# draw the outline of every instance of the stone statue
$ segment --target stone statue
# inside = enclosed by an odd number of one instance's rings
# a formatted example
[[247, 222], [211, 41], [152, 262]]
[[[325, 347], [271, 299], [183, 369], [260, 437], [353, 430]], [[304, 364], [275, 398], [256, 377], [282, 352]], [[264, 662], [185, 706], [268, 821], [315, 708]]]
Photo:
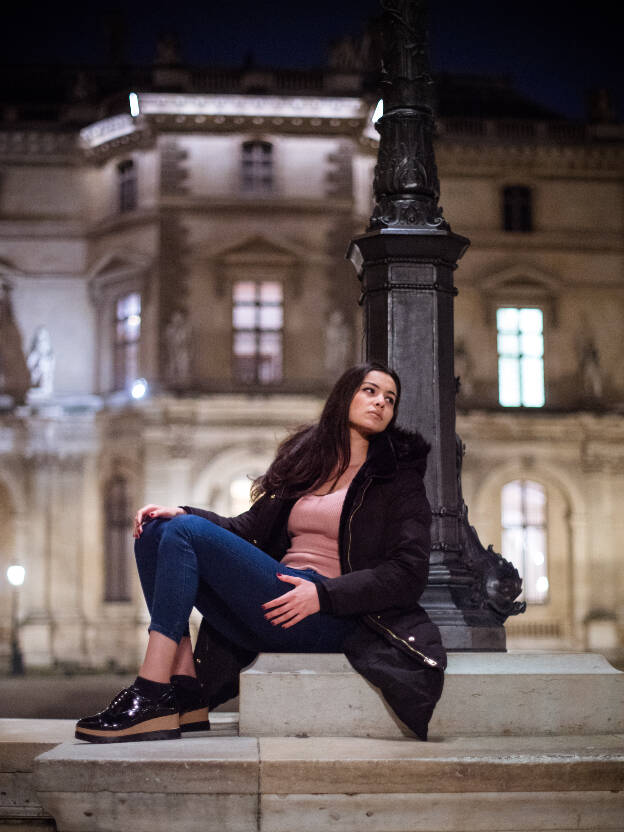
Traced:
[[599, 354], [594, 341], [590, 338], [584, 345], [582, 349], [580, 361], [580, 369], [584, 399], [592, 401], [598, 401], [602, 399], [603, 391], [603, 373], [600, 364]]
[[331, 69], [346, 72], [358, 72], [361, 68], [361, 59], [359, 45], [353, 36], [348, 35], [333, 43], [330, 47], [328, 63]]
[[351, 334], [343, 313], [338, 309], [334, 309], [329, 316], [325, 332], [325, 368], [328, 378], [334, 379], [343, 373], [350, 361], [351, 355]]
[[161, 66], [178, 66], [181, 62], [181, 54], [179, 36], [174, 32], [165, 32], [158, 37], [156, 51], [155, 64]]
[[6, 283], [0, 280], [0, 396], [9, 397], [13, 404], [23, 404], [30, 385], [30, 375], [23, 352], [21, 335], [14, 319], [10, 295], [11, 287]]
[[50, 335], [46, 327], [41, 325], [35, 331], [27, 358], [27, 365], [30, 373], [31, 385], [28, 396], [30, 400], [37, 400], [47, 398], [52, 395], [55, 365], [55, 357], [52, 347]]
[[187, 315], [184, 311], [178, 309], [173, 313], [165, 330], [166, 357], [165, 362], [165, 380], [172, 389], [183, 389], [189, 386], [191, 367], [191, 333]]

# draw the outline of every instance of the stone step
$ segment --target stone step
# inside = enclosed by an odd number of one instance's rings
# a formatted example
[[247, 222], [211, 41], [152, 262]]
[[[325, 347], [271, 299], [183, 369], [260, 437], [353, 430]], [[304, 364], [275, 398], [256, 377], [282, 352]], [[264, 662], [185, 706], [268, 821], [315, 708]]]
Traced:
[[43, 807], [55, 819], [59, 832], [75, 830], [86, 832], [169, 832], [173, 828], [196, 831], [277, 832], [434, 832], [544, 832], [548, 830], [621, 830], [624, 816], [624, 736], [595, 736], [575, 737], [458, 737], [427, 743], [403, 739], [206, 737], [178, 741], [100, 745], [67, 741], [36, 760], [36, 791]]
[[[0, 825], [10, 821], [13, 827], [20, 820], [25, 821], [39, 819], [43, 821], [51, 817], [42, 807], [33, 783], [34, 764], [37, 757], [63, 743], [72, 743], [74, 739], [75, 720], [39, 719], [0, 719]], [[238, 734], [238, 713], [216, 712], [211, 715], [211, 736], [234, 736]]]
[[[430, 737], [502, 735], [508, 736], [615, 733], [624, 731], [624, 675], [598, 654], [511, 652], [507, 653], [450, 653], [445, 687], [430, 724]], [[356, 673], [342, 654], [287, 654], [265, 653], [241, 674], [240, 713], [240, 734], [251, 736], [349, 736], [379, 738], [397, 738], [410, 735], [409, 730], [392, 713], [377, 690]]]
[[70, 720], [40, 719], [0, 719], [0, 823], [11, 821], [12, 826], [20, 821], [39, 819], [44, 820], [50, 818], [41, 805], [33, 781], [34, 760], [41, 754], [73, 738], [75, 722]]

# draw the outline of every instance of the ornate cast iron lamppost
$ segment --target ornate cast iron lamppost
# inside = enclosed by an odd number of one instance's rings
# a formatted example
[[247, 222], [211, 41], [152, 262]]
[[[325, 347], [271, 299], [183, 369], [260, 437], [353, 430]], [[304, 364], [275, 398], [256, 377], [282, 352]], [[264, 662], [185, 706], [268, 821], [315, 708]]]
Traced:
[[453, 650], [505, 650], [504, 622], [508, 615], [523, 611], [524, 605], [513, 601], [521, 590], [521, 581], [515, 568], [490, 548], [484, 549], [469, 522], [461, 491], [461, 460], [464, 449], [455, 433], [455, 405], [456, 385], [453, 369], [453, 300], [456, 293], [452, 275], [470, 240], [452, 232], [439, 207], [439, 183], [433, 146], [435, 128], [431, 101], [433, 83], [428, 69], [425, 0], [382, 0], [384, 114], [376, 124], [381, 139], [374, 181], [375, 206], [367, 233], [352, 240], [347, 256], [354, 265], [362, 284], [367, 358], [385, 361], [399, 372], [404, 385], [399, 420], [403, 427], [419, 430], [432, 444], [426, 480], [427, 493], [433, 509], [431, 571], [423, 603], [441, 630], [446, 647]]

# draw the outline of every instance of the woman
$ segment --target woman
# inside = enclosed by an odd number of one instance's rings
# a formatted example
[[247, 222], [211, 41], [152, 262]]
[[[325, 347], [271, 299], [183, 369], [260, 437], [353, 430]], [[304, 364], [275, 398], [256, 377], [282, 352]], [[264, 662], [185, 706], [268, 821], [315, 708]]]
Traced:
[[[429, 446], [420, 435], [394, 428], [400, 396], [399, 376], [382, 364], [373, 362], [346, 370], [331, 392], [318, 422], [285, 439], [267, 473], [252, 484], [252, 509], [232, 519], [192, 507], [143, 506], [135, 517], [135, 548], [141, 584], [151, 616], [147, 652], [134, 685], [120, 693], [105, 711], [77, 722], [76, 736], [92, 743], [171, 738], [208, 728], [208, 709], [236, 694], [239, 670], [259, 652], [344, 652], [352, 665], [380, 690], [399, 717], [422, 739], [426, 739], [428, 722], [441, 693], [445, 655], [438, 630], [417, 602], [427, 583], [431, 516], [423, 482]], [[194, 605], [204, 616], [193, 659], [187, 619]]]

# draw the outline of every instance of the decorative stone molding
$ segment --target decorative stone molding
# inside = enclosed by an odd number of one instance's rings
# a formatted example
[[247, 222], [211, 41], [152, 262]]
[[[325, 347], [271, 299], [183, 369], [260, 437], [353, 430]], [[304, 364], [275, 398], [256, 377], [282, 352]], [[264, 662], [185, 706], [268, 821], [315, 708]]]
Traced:
[[77, 146], [77, 138], [75, 132], [63, 132], [24, 130], [1, 130], [0, 135], [0, 157], [26, 157], [30, 159], [37, 157], [44, 157], [49, 160], [59, 160], [68, 161], [75, 153]]
[[436, 143], [436, 154], [439, 168], [444, 176], [453, 175], [465, 176], [468, 170], [471, 176], [498, 173], [503, 169], [527, 169], [536, 173], [559, 173], [570, 175], [601, 171], [608, 175], [619, 176], [624, 162], [624, 142], [611, 145], [597, 143], [589, 145], [526, 144], [518, 142], [514, 144], [490, 143], [476, 144], [448, 141], [443, 138]]
[[496, 308], [502, 305], [525, 306], [538, 306], [542, 309], [549, 324], [555, 328], [558, 324], [558, 315], [559, 297], [562, 291], [563, 282], [557, 275], [547, 272], [531, 264], [516, 263], [512, 265], [500, 268], [475, 281], [483, 296], [485, 324], [489, 327], [494, 321]]

